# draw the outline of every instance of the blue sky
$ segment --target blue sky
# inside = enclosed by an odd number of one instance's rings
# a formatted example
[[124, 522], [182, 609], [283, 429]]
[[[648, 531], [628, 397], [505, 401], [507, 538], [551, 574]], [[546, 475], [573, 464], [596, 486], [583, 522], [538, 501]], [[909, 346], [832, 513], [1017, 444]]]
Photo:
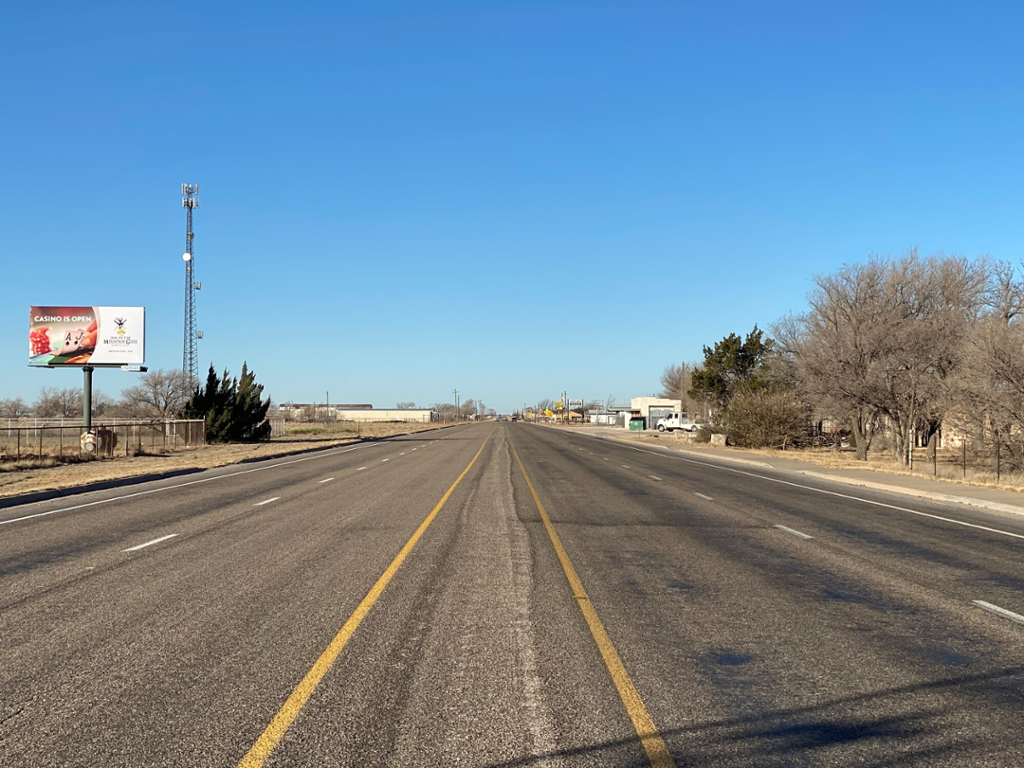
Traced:
[[[803, 309], [813, 276], [877, 254], [938, 253], [1022, 260], [1024, 59], [1019, 53], [1024, 4], [1001, 2], [547, 2], [241, 3], [54, 3], [6, 9], [0, 204], [4, 221], [0, 291], [0, 395], [34, 400], [41, 386], [80, 386], [77, 370], [29, 370], [25, 342], [29, 305], [141, 305], [147, 308], [147, 364], [152, 368], [180, 368], [182, 351], [184, 217], [180, 183], [200, 183], [195, 236], [201, 364], [237, 372], [246, 360], [275, 401], [372, 402], [376, 406], [451, 401], [454, 388], [503, 412], [563, 391], [587, 400], [655, 393], [665, 365], [701, 359], [702, 346]], [[99, 370], [94, 385], [114, 396], [137, 374]]]

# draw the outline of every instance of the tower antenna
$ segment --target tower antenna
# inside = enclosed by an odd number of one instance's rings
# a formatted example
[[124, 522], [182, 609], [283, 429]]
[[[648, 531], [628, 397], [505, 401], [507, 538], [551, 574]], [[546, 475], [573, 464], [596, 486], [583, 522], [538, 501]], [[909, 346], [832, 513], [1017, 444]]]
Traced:
[[192, 386], [198, 384], [198, 360], [197, 341], [202, 335], [196, 329], [196, 300], [195, 293], [201, 285], [195, 281], [195, 271], [193, 237], [193, 210], [199, 207], [198, 184], [181, 184], [182, 207], [186, 209], [187, 220], [186, 241], [186, 249], [182, 257], [185, 263], [185, 297], [183, 371]]

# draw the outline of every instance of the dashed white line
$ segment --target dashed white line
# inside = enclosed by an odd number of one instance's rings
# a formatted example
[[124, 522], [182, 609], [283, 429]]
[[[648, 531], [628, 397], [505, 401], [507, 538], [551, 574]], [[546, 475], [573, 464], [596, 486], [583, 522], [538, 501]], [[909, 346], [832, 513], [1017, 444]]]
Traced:
[[336, 478], [331, 477], [318, 481], [321, 484], [326, 483], [334, 480]]
[[647, 477], [653, 480], [660, 481], [663, 479], [658, 476], [654, 475], [648, 475]]
[[383, 460], [382, 458], [382, 463], [391, 460], [388, 458], [384, 458]]
[[985, 610], [1020, 624], [1024, 624], [1024, 616], [1018, 614], [982, 600], [973, 600], [973, 604]]
[[704, 494], [699, 492], [695, 492], [695, 495], [701, 498], [709, 501], [714, 500], [713, 498]]
[[405, 452], [402, 452], [398, 455], [400, 456], [404, 456], [405, 454]]
[[357, 471], [360, 471], [368, 469], [368, 466], [358, 467]]
[[339, 450], [327, 451], [313, 456], [309, 456], [245, 470], [185, 482], [84, 503], [19, 517], [7, 520], [0, 520], [0, 525], [5, 525], [109, 503], [178, 489], [191, 486], [268, 470], [303, 462], [331, 457], [341, 453], [351, 452], [364, 447], [375, 447], [371, 444]]
[[[634, 451], [671, 459], [741, 475], [821, 494], [860, 502], [869, 505], [903, 512], [965, 527], [1014, 538], [1024, 540], [1024, 534], [1015, 533], [987, 526], [925, 512], [905, 507], [807, 485], [708, 462], [630, 446], [623, 447]], [[602, 438], [587, 435], [582, 438], [607, 442]]]
[[604, 461], [608, 461], [610, 460], [606, 457], [602, 457]]
[[630, 469], [630, 466], [625, 464], [621, 464], [620, 466], [627, 469]]
[[778, 529], [786, 532], [806, 540], [810, 540], [814, 538], [809, 535], [788, 527], [783, 525], [777, 525], [773, 526]]
[[254, 504], [254, 506], [262, 506], [270, 503], [274, 501], [279, 500], [280, 497], [273, 497]]
[[179, 534], [169, 534], [148, 542], [122, 550], [124, 552], [131, 552], [165, 541], [178, 535]]

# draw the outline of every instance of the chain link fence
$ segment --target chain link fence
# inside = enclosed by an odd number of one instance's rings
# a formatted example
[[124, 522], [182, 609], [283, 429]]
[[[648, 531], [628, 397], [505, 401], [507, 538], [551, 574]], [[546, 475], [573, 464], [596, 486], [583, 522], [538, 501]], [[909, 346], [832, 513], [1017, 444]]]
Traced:
[[205, 445], [205, 420], [114, 420], [95, 422], [87, 433], [81, 422], [54, 420], [0, 420], [0, 462], [53, 459], [60, 461], [163, 453]]

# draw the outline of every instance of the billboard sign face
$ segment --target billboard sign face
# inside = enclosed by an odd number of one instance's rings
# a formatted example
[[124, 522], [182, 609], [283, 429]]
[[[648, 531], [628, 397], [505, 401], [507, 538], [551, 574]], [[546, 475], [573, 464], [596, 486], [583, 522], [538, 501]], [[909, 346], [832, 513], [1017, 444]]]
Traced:
[[29, 344], [29, 366], [137, 365], [144, 362], [145, 309], [141, 307], [83, 307], [31, 306], [30, 311]]

